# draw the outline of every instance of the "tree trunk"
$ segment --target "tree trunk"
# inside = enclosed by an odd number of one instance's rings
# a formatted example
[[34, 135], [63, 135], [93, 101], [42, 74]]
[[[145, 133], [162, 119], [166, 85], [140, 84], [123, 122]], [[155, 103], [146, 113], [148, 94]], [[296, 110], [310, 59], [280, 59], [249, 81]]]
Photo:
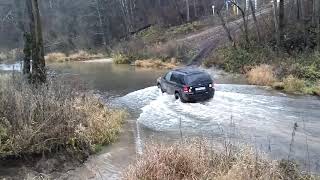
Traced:
[[309, 43], [308, 42], [309, 36], [308, 38], [308, 33], [306, 23], [306, 14], [304, 1], [300, 1], [300, 7], [301, 15], [302, 25], [304, 32], [303, 31], [304, 37], [304, 41], [305, 47], [307, 47]]
[[220, 11], [218, 11], [216, 12], [221, 21], [221, 23], [227, 35], [229, 41], [232, 43], [233, 47], [237, 47], [235, 45], [235, 41], [233, 39], [230, 31], [226, 25], [226, 23], [223, 17], [224, 16], [222, 16]]
[[31, 51], [31, 39], [30, 34], [28, 29], [25, 25], [26, 20], [27, 21], [24, 17], [23, 13], [25, 8], [24, 9], [23, 2], [26, 6], [27, 5], [27, 1], [15, 0], [16, 7], [17, 11], [17, 23], [19, 30], [23, 33], [24, 47], [23, 51], [24, 53], [23, 63], [23, 67], [22, 71], [24, 75], [28, 78], [30, 78], [30, 71], [31, 65], [30, 67]]
[[277, 0], [273, 0], [273, 12], [274, 20], [275, 32], [275, 36], [276, 42], [278, 49], [280, 46], [280, 39], [279, 28], [278, 13]]
[[244, 25], [245, 38], [246, 40], [247, 45], [250, 45], [249, 35], [248, 28], [248, 24], [247, 22], [245, 10], [242, 9], [237, 3], [238, 2], [232, 1], [231, 2], [232, 4], [238, 8], [241, 13]]
[[320, 2], [318, 2], [317, 7], [317, 22], [316, 20], [317, 26], [317, 41], [318, 51], [320, 51]]
[[41, 24], [40, 15], [38, 4], [38, 0], [27, 0], [28, 4], [29, 14], [30, 18], [31, 38], [30, 37], [32, 44], [32, 72], [31, 79], [32, 83], [45, 83], [46, 81], [46, 72], [45, 67], [44, 50], [42, 32]]
[[318, 25], [316, 23], [317, 9], [316, 0], [313, 0], [312, 3], [312, 25], [314, 26]]
[[297, 20], [300, 21], [301, 15], [301, 8], [300, 10], [301, 6], [300, 3], [301, 5], [301, 0], [296, 0], [296, 6], [297, 16]]
[[187, 22], [190, 22], [190, 11], [189, 0], [186, 0], [186, 4], [187, 16]]
[[285, 20], [285, 11], [284, 13], [285, 9], [285, 4], [284, 0], [280, 0], [279, 3], [279, 28], [280, 44], [281, 44], [284, 38], [284, 34]]
[[23, 73], [26, 77], [26, 78], [30, 79], [30, 74], [31, 64], [30, 66], [31, 55], [32, 41], [30, 33], [25, 32], [24, 35], [24, 46], [23, 53], [24, 51], [23, 68]]
[[257, 33], [258, 37], [258, 40], [260, 44], [261, 42], [261, 35], [259, 25], [256, 17], [255, 8], [253, 5], [253, 4], [252, 0], [249, 0], [250, 5], [251, 9], [252, 16], [253, 18]]
[[198, 17], [197, 12], [196, 0], [193, 0], [193, 4], [194, 14], [195, 17]]
[[96, 0], [96, 9], [98, 14], [100, 29], [100, 34], [101, 32], [104, 47], [108, 46], [107, 45], [107, 40], [106, 35], [104, 29], [105, 26], [104, 26], [102, 14], [101, 13], [99, 0]]

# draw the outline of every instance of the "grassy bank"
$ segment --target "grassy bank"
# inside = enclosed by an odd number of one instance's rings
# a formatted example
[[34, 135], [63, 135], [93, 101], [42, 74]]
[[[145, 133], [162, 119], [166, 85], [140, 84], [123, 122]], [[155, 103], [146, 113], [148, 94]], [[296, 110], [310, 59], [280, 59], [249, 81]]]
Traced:
[[[205, 19], [207, 20], [198, 21], [177, 26], [169, 27], [156, 26], [152, 26], [135, 34], [132, 36], [122, 41], [118, 42], [112, 46], [113, 56], [116, 64], [126, 64], [130, 63], [134, 64], [135, 60], [147, 60], [149, 64], [152, 62], [151, 60], [161, 61], [165, 63], [171, 63], [172, 59], [176, 59], [179, 63], [186, 63], [195, 56], [196, 51], [194, 48], [181, 42], [177, 42], [176, 39], [184, 37], [188, 34], [201, 30], [212, 25], [214, 20], [210, 19]], [[154, 65], [154, 68], [158, 66]], [[157, 62], [155, 64], [160, 64]]]
[[262, 154], [251, 148], [247, 147], [240, 149], [235, 148], [231, 145], [228, 145], [220, 151], [215, 151], [211, 145], [205, 141], [192, 140], [171, 145], [157, 144], [150, 144], [146, 149], [143, 155], [138, 158], [136, 162], [129, 167], [124, 176], [128, 180], [150, 179], [155, 180], [166, 179], [170, 180], [195, 179], [204, 179], [227, 180], [235, 179], [240, 180], [246, 180], [250, 179], [254, 180], [271, 179], [275, 180], [288, 179], [303, 179], [307, 180], [316, 179], [314, 176], [302, 174], [297, 165], [293, 162], [284, 160], [280, 161], [272, 161], [270, 160]]
[[113, 110], [107, 107], [93, 95], [79, 92], [67, 82], [65, 83], [61, 80], [50, 80], [46, 85], [35, 87], [19, 79], [13, 79], [3, 75], [0, 78], [0, 143], [0, 159], [4, 160], [6, 159], [38, 156], [42, 154], [51, 154], [63, 152], [82, 161], [91, 153], [92, 153], [101, 145], [110, 143], [116, 139], [119, 132], [126, 113], [120, 110]]
[[22, 50], [18, 49], [14, 49], [10, 50], [0, 50], [0, 63], [11, 63], [16, 61], [20, 58], [23, 57], [23, 54]]
[[230, 47], [219, 48], [215, 53], [204, 61], [203, 65], [207, 67], [215, 65], [229, 72], [246, 74], [250, 84], [268, 86], [290, 93], [320, 95], [320, 55], [318, 51], [292, 54], [280, 53], [275, 52], [271, 47], [255, 45], [248, 48], [240, 46], [236, 48]]
[[76, 61], [83, 61], [97, 59], [101, 59], [106, 57], [107, 56], [101, 53], [91, 53], [87, 51], [81, 50], [73, 53], [67, 54], [59, 52], [56, 52], [50, 53], [45, 56], [45, 60], [49, 62], [59, 62]]

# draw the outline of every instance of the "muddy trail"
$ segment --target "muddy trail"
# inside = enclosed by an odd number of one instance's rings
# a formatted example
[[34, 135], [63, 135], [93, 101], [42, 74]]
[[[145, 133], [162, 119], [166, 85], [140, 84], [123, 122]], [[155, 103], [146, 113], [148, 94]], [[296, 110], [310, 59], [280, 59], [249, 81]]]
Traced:
[[[214, 52], [214, 50], [227, 44], [228, 42], [228, 38], [226, 33], [222, 25], [216, 26], [203, 31], [191, 34], [186, 37], [177, 40], [178, 43], [186, 44], [190, 47], [197, 50], [198, 53], [190, 60], [189, 66], [197, 66], [201, 65], [203, 60], [209, 55]], [[243, 21], [241, 17], [239, 19], [228, 22], [226, 25], [230, 32], [233, 38], [238, 37], [241, 32], [241, 26], [243, 26]], [[261, 9], [256, 13], [257, 19], [261, 19], [271, 11], [271, 8], [267, 7]], [[249, 28], [253, 27], [253, 20], [252, 15], [248, 15], [250, 16], [246, 17]]]

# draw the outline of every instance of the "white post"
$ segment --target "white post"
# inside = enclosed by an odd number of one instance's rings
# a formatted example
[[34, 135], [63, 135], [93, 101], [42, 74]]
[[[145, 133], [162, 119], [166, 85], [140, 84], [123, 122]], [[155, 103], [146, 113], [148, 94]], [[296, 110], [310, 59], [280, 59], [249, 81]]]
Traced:
[[246, 12], [249, 8], [249, 0], [246, 0], [246, 6], [245, 10]]
[[216, 6], [212, 5], [213, 16], [215, 13], [215, 7]]
[[259, 9], [258, 8], [258, 4], [257, 0], [254, 1], [255, 5], [255, 10]]
[[227, 0], [226, 3], [226, 9], [228, 13], [229, 8], [228, 4], [229, 4]]

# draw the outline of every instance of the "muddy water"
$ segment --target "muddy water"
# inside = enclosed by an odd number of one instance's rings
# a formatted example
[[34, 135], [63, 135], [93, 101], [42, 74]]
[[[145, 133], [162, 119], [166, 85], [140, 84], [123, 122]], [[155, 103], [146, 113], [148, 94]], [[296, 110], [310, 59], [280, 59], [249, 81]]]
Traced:
[[[56, 72], [76, 77], [85, 81], [92, 89], [96, 90], [104, 96], [107, 102], [117, 107], [126, 108], [130, 113], [130, 120], [126, 123], [120, 138], [117, 142], [104, 148], [102, 152], [93, 156], [82, 166], [63, 175], [64, 178], [73, 179], [119, 179], [124, 170], [135, 158], [139, 154], [143, 152], [144, 145], [151, 140], [164, 142], [181, 140], [181, 136], [199, 136], [222, 142], [226, 140], [236, 143], [242, 143], [249, 144], [268, 153], [274, 159], [293, 158], [300, 160], [302, 168], [311, 169], [316, 172], [320, 172], [320, 102], [318, 98], [307, 96], [292, 96], [283, 94], [279, 92], [260, 87], [245, 85], [245, 81], [241, 76], [235, 77], [216, 70], [208, 70], [215, 78], [217, 83], [216, 87], [217, 91], [214, 99], [207, 102], [200, 103], [184, 104], [165, 94], [161, 94], [154, 84], [157, 77], [164, 73], [163, 71], [137, 69], [131, 66], [117, 66], [110, 63], [70, 63], [68, 64], [52, 64], [48, 66]], [[293, 136], [292, 136], [295, 122], [298, 126]]]

